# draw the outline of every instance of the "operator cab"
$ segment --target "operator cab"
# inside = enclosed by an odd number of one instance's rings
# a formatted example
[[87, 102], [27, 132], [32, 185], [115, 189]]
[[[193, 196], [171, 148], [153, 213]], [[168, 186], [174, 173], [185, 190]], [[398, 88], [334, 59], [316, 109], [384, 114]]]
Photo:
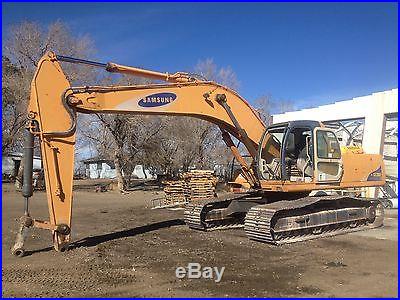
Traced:
[[340, 146], [337, 137], [333, 131], [323, 126], [319, 121], [294, 121], [270, 125], [264, 133], [260, 141], [258, 149], [258, 170], [261, 179], [268, 180], [277, 180], [297, 182], [339, 182], [342, 175], [342, 164]]

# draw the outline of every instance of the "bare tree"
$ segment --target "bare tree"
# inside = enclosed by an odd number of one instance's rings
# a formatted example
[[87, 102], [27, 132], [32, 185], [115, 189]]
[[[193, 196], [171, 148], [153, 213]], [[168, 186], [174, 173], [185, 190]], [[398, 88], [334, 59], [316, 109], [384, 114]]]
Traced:
[[[30, 85], [36, 67], [39, 60], [47, 51], [51, 50], [64, 55], [83, 57], [84, 58], [93, 53], [93, 47], [89, 38], [85, 37], [75, 37], [62, 22], [58, 21], [45, 28], [41, 27], [38, 23], [32, 22], [24, 22], [10, 27], [9, 31], [3, 46], [2, 68], [3, 74], [2, 79], [3, 89], [2, 87], [3, 127], [3, 151], [20, 150], [22, 142], [21, 132], [25, 124], [25, 118], [26, 108], [28, 101]], [[77, 82], [81, 78], [90, 78], [95, 79], [95, 74], [87, 68], [79, 68], [70, 65], [65, 67], [66, 73], [70, 80]], [[22, 165], [19, 174], [19, 180], [22, 175]], [[20, 180], [15, 181], [18, 189]]]
[[177, 155], [180, 145], [179, 141], [175, 138], [176, 132], [174, 126], [174, 120], [170, 117], [163, 117], [158, 119], [160, 120], [159, 133], [145, 143], [143, 143], [143, 151], [140, 158], [145, 165], [152, 166], [153, 170], [159, 174], [165, 174], [172, 176], [178, 171], [180, 163], [178, 162]]
[[[139, 152], [140, 142], [146, 134], [141, 130], [144, 116], [129, 116], [116, 114], [108, 115], [100, 115], [99, 113], [98, 117], [103, 126], [107, 129], [110, 134], [114, 151], [112, 157], [114, 162], [118, 183], [118, 188], [120, 192], [125, 192], [129, 186], [131, 175], [135, 166], [135, 159]], [[115, 81], [113, 78], [109, 77], [104, 78], [103, 83], [122, 85], [135, 85], [145, 83], [149, 81], [140, 78], [129, 76], [122, 76]]]
[[121, 192], [125, 192], [129, 186], [130, 180], [136, 164], [143, 164], [150, 160], [152, 162], [151, 157], [154, 153], [158, 140], [157, 136], [165, 124], [159, 117], [147, 116], [132, 116], [117, 114], [98, 114], [96, 119], [92, 119], [86, 120], [85, 124], [90, 126], [83, 126], [81, 136], [96, 148], [96, 153], [103, 158], [112, 159], [114, 162], [118, 183], [118, 187]]
[[128, 139], [130, 133], [130, 126], [129, 119], [122, 115], [112, 115], [114, 116], [106, 115], [102, 115], [98, 114], [99, 119], [110, 132], [115, 146], [114, 151], [114, 162], [117, 174], [118, 183], [118, 187], [121, 192], [125, 191], [127, 187], [126, 182], [123, 177], [123, 166], [124, 154], [123, 152], [125, 143]]
[[294, 106], [293, 107], [293, 102], [289, 100], [282, 100], [284, 99], [279, 100], [273, 99], [271, 95], [269, 93], [258, 98], [253, 102], [255, 102], [256, 110], [259, 112], [260, 116], [264, 122], [268, 125], [272, 123], [272, 114], [274, 114], [283, 113], [288, 111], [293, 110]]
[[208, 80], [214, 81], [223, 85], [227, 86], [232, 89], [236, 90], [239, 88], [240, 84], [234, 71], [230, 66], [224, 67], [219, 68], [214, 62], [213, 58], [208, 58], [199, 61], [194, 68], [194, 72], [200, 75]]
[[2, 140], [2, 150], [3, 154], [7, 152], [20, 150], [22, 146], [21, 141], [18, 137], [26, 121], [25, 119], [27, 100], [27, 95], [29, 95], [29, 84], [31, 73], [25, 69], [18, 68], [12, 64], [8, 58], [4, 57], [2, 59], [2, 127], [3, 131]]
[[[154, 172], [163, 173], [173, 177], [180, 171], [187, 170], [192, 167], [213, 167], [211, 158], [215, 149], [219, 147], [226, 149], [225, 145], [214, 142], [220, 134], [219, 129], [211, 123], [201, 120], [185, 117], [138, 116], [120, 115], [103, 115], [98, 115], [98, 119], [86, 118], [94, 123], [89, 126], [85, 126], [82, 133], [94, 146], [98, 155], [105, 157], [107, 156], [114, 160], [117, 176], [119, 189], [123, 192], [128, 188], [130, 178], [136, 164], [140, 164], [150, 166]], [[199, 73], [223, 84], [237, 87], [238, 83], [234, 74], [230, 68], [218, 69], [211, 59], [203, 63], [201, 62], [195, 67], [195, 72]], [[102, 84], [113, 85], [136, 85], [150, 82], [133, 77], [124, 76], [117, 79], [113, 78], [104, 78]], [[223, 151], [216, 151], [223, 154]]]
[[[24, 116], [29, 95], [30, 85], [35, 69], [39, 60], [46, 52], [51, 50], [64, 55], [74, 56], [85, 58], [94, 53], [94, 49], [92, 43], [88, 37], [74, 37], [63, 22], [58, 21], [49, 25], [47, 29], [43, 29], [38, 23], [32, 22], [24, 22], [18, 25], [14, 25], [9, 28], [8, 36], [3, 46], [2, 71], [3, 95], [2, 99], [3, 105], [3, 124], [10, 128], [7, 135], [3, 137], [3, 151], [20, 143], [20, 132], [24, 124]], [[95, 78], [95, 74], [92, 69], [65, 64], [65, 70], [70, 80], [75, 81], [93, 79]]]
[[[66, 25], [62, 21], [57, 21], [44, 28], [38, 22], [24, 22], [16, 25], [10, 26], [8, 35], [3, 46], [3, 55], [7, 57], [14, 65], [20, 68], [31, 70], [35, 69], [40, 58], [49, 50], [62, 55], [83, 58], [93, 57], [95, 52], [92, 40], [87, 36], [74, 36]], [[66, 63], [63, 68], [70, 81], [75, 82], [84, 79], [86, 80], [95, 78], [95, 72], [93, 68]]]
[[[174, 161], [170, 163], [167, 159], [163, 161], [168, 163], [168, 170], [171, 176], [180, 170], [185, 171], [192, 167], [201, 168], [213, 168], [215, 162], [214, 157], [217, 152], [220, 156], [222, 152], [232, 158], [226, 151], [221, 151], [221, 149], [226, 149], [226, 146], [220, 142], [220, 131], [217, 126], [209, 122], [189, 117], [182, 117], [180, 118], [169, 118], [164, 121], [168, 124], [164, 127], [174, 130], [164, 130], [160, 138], [165, 141], [159, 145], [163, 146], [159, 151], [174, 155]], [[209, 80], [215, 81], [231, 88], [236, 89], [240, 86], [232, 67], [220, 68], [214, 63], [213, 59], [206, 59], [198, 62], [194, 68], [194, 72]], [[167, 172], [167, 168], [163, 169]]]

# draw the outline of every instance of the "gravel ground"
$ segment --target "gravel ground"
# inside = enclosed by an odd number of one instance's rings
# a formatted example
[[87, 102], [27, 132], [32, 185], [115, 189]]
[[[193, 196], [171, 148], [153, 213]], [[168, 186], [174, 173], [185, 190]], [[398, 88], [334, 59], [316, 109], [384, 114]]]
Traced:
[[[397, 239], [397, 210], [387, 211], [384, 228], [276, 247], [247, 240], [242, 229], [209, 232], [192, 231], [182, 223], [183, 210], [153, 210], [149, 208], [151, 199], [162, 196], [161, 192], [147, 191], [136, 191], [122, 196], [116, 192], [96, 193], [89, 191], [75, 191], [72, 236], [74, 242], [70, 251], [57, 253], [51, 249], [51, 237], [49, 232], [37, 229], [31, 231], [25, 247], [30, 250], [29, 255], [23, 258], [15, 258], [10, 253], [17, 228], [17, 220], [23, 210], [22, 197], [14, 191], [11, 184], [3, 184], [3, 194], [2, 297], [222, 297], [397, 297], [398, 282]], [[221, 281], [217, 283], [210, 279], [178, 279], [175, 275], [176, 267], [185, 266], [191, 262], [196, 262], [205, 267], [226, 267]], [[45, 192], [36, 192], [32, 200], [32, 215], [36, 218], [48, 219]]]

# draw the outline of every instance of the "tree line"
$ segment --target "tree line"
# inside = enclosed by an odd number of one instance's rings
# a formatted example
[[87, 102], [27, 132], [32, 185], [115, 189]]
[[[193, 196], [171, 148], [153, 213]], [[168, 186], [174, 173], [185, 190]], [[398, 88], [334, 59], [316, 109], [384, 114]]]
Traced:
[[[75, 167], [77, 171], [82, 167], [81, 158], [91, 152], [90, 154], [114, 161], [117, 174], [119, 189], [123, 191], [127, 189], [133, 169], [137, 164], [141, 164], [155, 174], [165, 174], [170, 177], [194, 167], [200, 169], [213, 169], [215, 165], [219, 165], [229, 171], [228, 165], [232, 160], [232, 156], [220, 137], [221, 133], [214, 124], [201, 120], [188, 117], [148, 116], [112, 114], [93, 114], [89, 115], [79, 114], [78, 118], [76, 151], [77, 155]], [[2, 70], [2, 124], [3, 128], [2, 149], [3, 155], [13, 151], [21, 152], [23, 142], [22, 133], [26, 120], [26, 108], [30, 93], [30, 84], [38, 61], [49, 50], [67, 56], [93, 60], [96, 56], [96, 48], [89, 36], [75, 36], [64, 23], [57, 21], [45, 27], [35, 22], [25, 22], [11, 26], [6, 39], [3, 43]], [[61, 63], [69, 81], [74, 85], [132, 85], [152, 82], [144, 79], [129, 76], [105, 74], [97, 69], [85, 66]], [[239, 82], [235, 73], [231, 67], [218, 67], [212, 59], [206, 59], [198, 62], [191, 71], [204, 77], [235, 89], [239, 89]], [[262, 117], [268, 124], [271, 111], [280, 112], [293, 108], [291, 101], [274, 101], [269, 95], [264, 95], [254, 101]]]

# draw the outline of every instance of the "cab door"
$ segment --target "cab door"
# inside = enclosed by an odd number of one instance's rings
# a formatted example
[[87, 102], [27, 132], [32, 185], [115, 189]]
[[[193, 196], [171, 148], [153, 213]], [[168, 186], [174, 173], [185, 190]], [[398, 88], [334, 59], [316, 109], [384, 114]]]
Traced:
[[339, 182], [342, 176], [343, 172], [343, 166], [342, 162], [341, 155], [340, 145], [336, 136], [332, 131], [326, 128], [318, 127], [313, 129], [314, 151], [314, 176], [316, 183]]

